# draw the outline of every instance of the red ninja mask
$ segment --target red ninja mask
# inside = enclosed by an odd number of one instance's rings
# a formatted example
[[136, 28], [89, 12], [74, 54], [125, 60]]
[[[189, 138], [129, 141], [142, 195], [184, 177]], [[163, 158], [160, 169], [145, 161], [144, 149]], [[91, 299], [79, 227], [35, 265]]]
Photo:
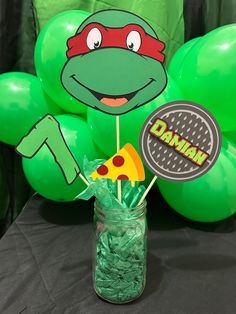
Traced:
[[91, 23], [86, 26], [80, 33], [68, 39], [67, 43], [68, 47], [67, 56], [69, 58], [82, 54], [86, 54], [92, 50], [99, 48], [113, 47], [117, 47], [131, 50], [141, 55], [153, 58], [163, 63], [165, 57], [162, 52], [165, 47], [164, 43], [146, 33], [143, 28], [139, 25], [135, 24], [129, 24], [124, 27], [120, 28], [114, 28], [106, 27], [98, 23]]

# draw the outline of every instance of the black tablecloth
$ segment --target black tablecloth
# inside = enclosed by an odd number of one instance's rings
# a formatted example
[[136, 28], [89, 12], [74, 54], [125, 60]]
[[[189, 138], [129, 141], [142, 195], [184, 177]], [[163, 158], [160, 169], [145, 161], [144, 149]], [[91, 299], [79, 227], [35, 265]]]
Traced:
[[94, 313], [114, 313], [206, 314], [236, 314], [236, 233], [235, 216], [221, 223], [209, 224], [193, 223], [183, 218], [172, 210], [161, 200], [157, 202], [159, 196], [155, 190], [148, 199], [149, 246], [148, 255], [148, 262], [147, 285], [142, 297], [132, 303], [124, 305], [113, 305], [100, 300], [93, 291], [91, 271], [92, 224], [93, 208], [93, 202], [57, 203], [48, 201], [38, 196], [34, 196], [26, 206], [21, 214], [5, 235], [0, 242], [0, 314], [28, 313], [47, 314], [64, 313], [68, 314], [79, 313], [85, 314]]

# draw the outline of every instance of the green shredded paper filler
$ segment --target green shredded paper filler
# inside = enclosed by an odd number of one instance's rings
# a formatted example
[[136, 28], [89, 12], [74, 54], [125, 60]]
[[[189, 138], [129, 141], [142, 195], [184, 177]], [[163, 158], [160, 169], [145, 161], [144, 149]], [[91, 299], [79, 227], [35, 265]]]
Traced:
[[135, 221], [125, 222], [122, 220], [120, 224], [116, 222], [107, 222], [105, 228], [98, 233], [97, 238], [96, 247], [95, 270], [94, 279], [96, 292], [102, 297], [107, 300], [116, 303], [124, 303], [132, 300], [138, 297], [143, 291], [145, 284], [146, 263], [145, 220], [144, 218], [140, 221]]
[[83, 168], [83, 172], [86, 178], [90, 184], [83, 192], [78, 195], [75, 199], [79, 199], [88, 200], [93, 196], [97, 199], [101, 206], [105, 207], [108, 209], [117, 208], [124, 209], [136, 207], [139, 201], [146, 190], [144, 186], [139, 186], [138, 182], [136, 182], [134, 187], [132, 187], [130, 181], [121, 181], [122, 185], [122, 203], [117, 198], [117, 181], [113, 182], [109, 179], [98, 179], [94, 182], [90, 176], [100, 165], [101, 165], [106, 161], [102, 159], [97, 159], [93, 161], [88, 161], [87, 158], [84, 158]]

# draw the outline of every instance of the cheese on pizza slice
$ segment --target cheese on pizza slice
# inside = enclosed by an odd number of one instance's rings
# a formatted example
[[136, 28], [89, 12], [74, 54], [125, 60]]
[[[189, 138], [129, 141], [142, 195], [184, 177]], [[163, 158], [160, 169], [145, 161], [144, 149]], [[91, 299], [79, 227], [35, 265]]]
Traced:
[[133, 183], [136, 181], [141, 181], [145, 180], [145, 174], [143, 165], [141, 160], [137, 152], [131, 144], [127, 144], [121, 149], [113, 156], [102, 165], [95, 171], [90, 175], [93, 180], [100, 179], [110, 179], [114, 182], [117, 180], [128, 180]]

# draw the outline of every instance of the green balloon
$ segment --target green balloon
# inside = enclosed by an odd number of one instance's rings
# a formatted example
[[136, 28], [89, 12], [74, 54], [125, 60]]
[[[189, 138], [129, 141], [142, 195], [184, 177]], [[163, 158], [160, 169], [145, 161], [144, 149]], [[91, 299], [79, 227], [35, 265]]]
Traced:
[[[162, 94], [163, 97], [165, 98], [166, 102], [169, 102], [177, 100], [181, 100], [183, 99], [183, 95], [181, 90], [174, 79], [173, 79], [171, 75], [167, 74], [168, 80], [166, 87]], [[155, 99], [158, 100], [159, 103], [161, 101], [157, 99], [160, 97], [158, 97]]]
[[61, 72], [63, 67], [67, 60], [66, 54], [67, 48], [66, 44], [68, 39], [75, 34], [81, 23], [90, 15], [88, 12], [77, 10], [70, 10], [57, 15], [48, 21], [48, 23], [44, 26], [39, 35], [36, 43], [35, 52], [35, 63], [37, 74], [41, 80], [43, 88], [47, 93], [56, 103], [59, 106], [69, 113], [81, 113], [86, 111], [86, 106], [75, 99], [64, 89], [61, 83]]
[[236, 145], [236, 130], [233, 131], [223, 132], [223, 136], [227, 138], [227, 139]]
[[[168, 83], [166, 88], [162, 94], [158, 97], [149, 103], [139, 108], [120, 116], [120, 137], [121, 147], [127, 143], [131, 143], [139, 153], [139, 135], [144, 122], [149, 115], [156, 109], [160, 106], [170, 101], [178, 100], [182, 99], [182, 95], [180, 90], [173, 79], [168, 75]], [[87, 115], [88, 123], [90, 127], [92, 136], [94, 141], [101, 151], [108, 156], [112, 156], [116, 151], [116, 117], [88, 107]], [[146, 178], [145, 185], [149, 184], [153, 175], [146, 169]]]
[[11, 72], [0, 75], [0, 126], [0, 140], [8, 144], [16, 145], [25, 134], [26, 134], [35, 122], [48, 113], [57, 114], [61, 113], [61, 109], [54, 104], [43, 92], [39, 79], [32, 75], [18, 72]]
[[[35, 190], [40, 194], [49, 199], [57, 201], [71, 201], [81, 192], [86, 188], [85, 184], [79, 177], [70, 185], [67, 184], [61, 170], [55, 161], [47, 146], [44, 145], [36, 155], [32, 159], [23, 158], [23, 166], [24, 172], [28, 181], [33, 188]], [[83, 168], [83, 162], [85, 155], [90, 161], [104, 156], [100, 156], [92, 140], [89, 128], [86, 121], [80, 117], [73, 115], [68, 114], [56, 116], [56, 118], [60, 124], [62, 132], [68, 146], [73, 154], [82, 171]]]
[[222, 131], [236, 130], [236, 100], [235, 85], [236, 63], [235, 54], [236, 56], [236, 24], [232, 24], [217, 29], [209, 33], [200, 39], [198, 41], [186, 56], [178, 75], [177, 82], [183, 93], [185, 99], [194, 101], [206, 107], [216, 118], [220, 126]]
[[178, 49], [173, 56], [169, 64], [168, 69], [169, 74], [171, 75], [174, 80], [176, 80], [178, 76], [180, 69], [184, 61], [185, 57], [193, 46], [196, 44], [200, 37], [197, 37], [187, 42]]
[[203, 222], [215, 222], [227, 218], [236, 212], [236, 191], [235, 187], [236, 177], [236, 146], [227, 139], [224, 138], [219, 158], [213, 167], [204, 175], [192, 181], [186, 182], [169, 182], [162, 179], [157, 180], [159, 188], [163, 196], [172, 208], [182, 215], [192, 220]]

